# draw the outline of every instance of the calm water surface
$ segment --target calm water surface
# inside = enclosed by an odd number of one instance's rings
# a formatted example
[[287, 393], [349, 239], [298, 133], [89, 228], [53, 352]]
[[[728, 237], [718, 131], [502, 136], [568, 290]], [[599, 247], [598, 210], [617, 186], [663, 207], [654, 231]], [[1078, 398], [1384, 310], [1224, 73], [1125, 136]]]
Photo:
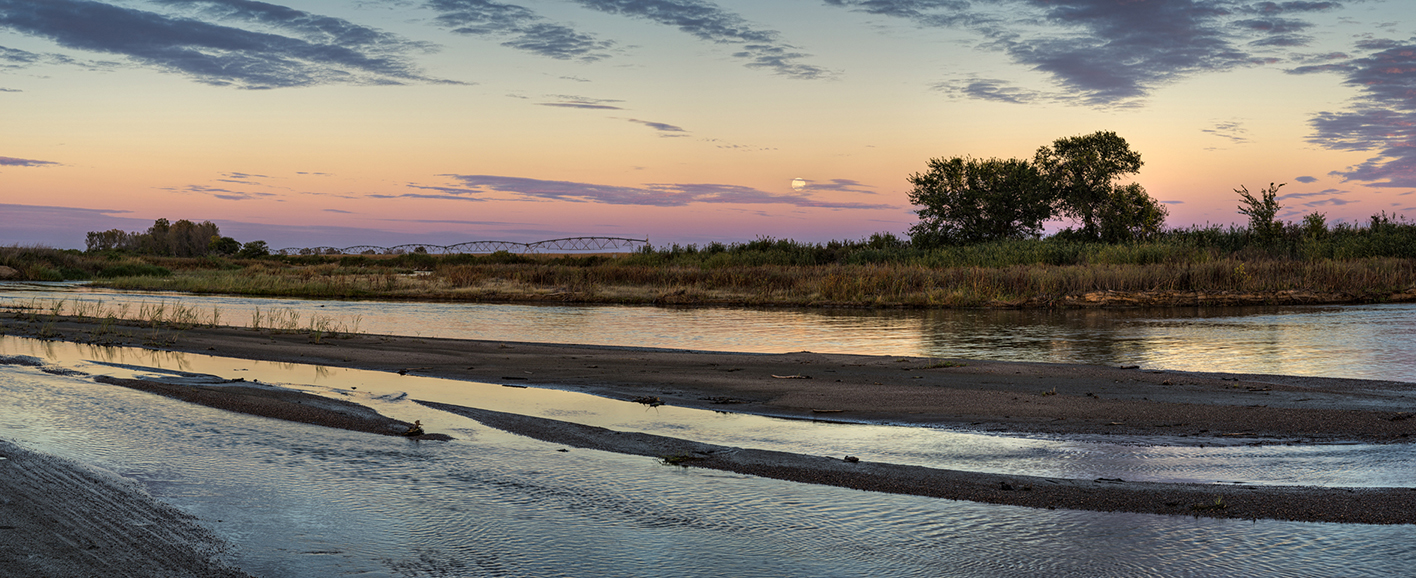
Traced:
[[950, 310], [830, 310], [600, 306], [547, 306], [486, 304], [322, 301], [118, 292], [71, 284], [0, 283], [0, 308], [56, 299], [97, 301], [114, 308], [122, 304], [180, 303], [205, 312], [217, 308], [227, 324], [250, 325], [253, 313], [289, 309], [299, 312], [303, 323], [319, 315], [365, 332], [416, 336], [772, 353], [808, 351], [1140, 366], [1155, 369], [1301, 375], [1416, 381], [1416, 304], [1322, 307], [1038, 311]]

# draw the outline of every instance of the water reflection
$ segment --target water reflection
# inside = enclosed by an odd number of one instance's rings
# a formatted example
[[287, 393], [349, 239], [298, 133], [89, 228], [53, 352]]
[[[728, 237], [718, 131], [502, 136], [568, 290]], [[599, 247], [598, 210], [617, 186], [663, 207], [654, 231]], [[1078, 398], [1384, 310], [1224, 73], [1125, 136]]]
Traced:
[[1141, 366], [1162, 369], [1284, 374], [1416, 381], [1416, 306], [1411, 304], [1332, 307], [1264, 307], [1074, 310], [917, 310], [678, 308], [615, 306], [541, 306], [494, 304], [321, 301], [117, 292], [68, 284], [0, 284], [0, 309], [37, 300], [97, 300], [115, 308], [125, 303], [135, 311], [141, 304], [171, 299], [206, 312], [216, 307], [228, 323], [249, 324], [253, 314], [287, 308], [299, 312], [303, 321], [319, 315], [365, 332], [416, 336], [750, 352], [809, 351]]
[[[0, 355], [44, 356], [50, 363], [90, 373], [132, 377], [180, 371], [286, 384], [313, 393], [357, 401], [404, 421], [422, 420], [432, 431], [445, 431], [450, 414], [432, 411], [409, 400], [419, 399], [560, 420], [623, 431], [635, 431], [730, 446], [826, 456], [855, 455], [870, 461], [970, 471], [1080, 479], [1117, 478], [1138, 481], [1330, 486], [1401, 487], [1416, 486], [1409, 472], [1416, 468], [1416, 444], [1226, 447], [1163, 446], [1165, 440], [1132, 438], [1122, 443], [1072, 437], [1018, 437], [918, 427], [810, 422], [664, 406], [655, 408], [568, 391], [503, 387], [498, 385], [299, 364], [261, 362], [191, 354], [49, 342], [0, 336]], [[102, 364], [89, 363], [95, 353], [102, 353]]]
[[73, 378], [0, 365], [0, 429], [21, 444], [103, 467], [143, 481], [154, 495], [192, 513], [237, 547], [232, 556], [244, 570], [266, 578], [317, 576], [413, 577], [454, 576], [1072, 576], [1403, 575], [1416, 561], [1406, 527], [1235, 521], [1058, 510], [1038, 510], [864, 492], [661, 466], [651, 459], [584, 450], [557, 452], [558, 446], [489, 430], [470, 422], [448, 422], [461, 439], [447, 444], [423, 444], [230, 413]]

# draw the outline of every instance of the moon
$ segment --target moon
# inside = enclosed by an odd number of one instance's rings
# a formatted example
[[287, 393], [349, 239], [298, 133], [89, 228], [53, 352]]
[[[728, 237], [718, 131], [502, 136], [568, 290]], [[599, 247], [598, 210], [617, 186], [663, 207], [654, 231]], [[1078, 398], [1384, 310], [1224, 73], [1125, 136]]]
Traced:
[[791, 186], [794, 191], [800, 191], [804, 189], [807, 185], [807, 181], [801, 178], [796, 178], [792, 181]]

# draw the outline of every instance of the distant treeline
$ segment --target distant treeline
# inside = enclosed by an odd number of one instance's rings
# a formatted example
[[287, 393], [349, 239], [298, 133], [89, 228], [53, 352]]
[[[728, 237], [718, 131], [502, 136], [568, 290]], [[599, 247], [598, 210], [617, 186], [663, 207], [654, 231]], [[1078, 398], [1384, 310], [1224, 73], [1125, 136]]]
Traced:
[[158, 218], [146, 232], [128, 232], [117, 229], [86, 233], [86, 248], [87, 252], [120, 251], [141, 255], [177, 257], [198, 257], [210, 255], [238, 255], [244, 257], [257, 257], [270, 253], [264, 241], [254, 241], [245, 245], [233, 238], [221, 236], [218, 226], [210, 221], [195, 223], [185, 219], [172, 223], [165, 218]]

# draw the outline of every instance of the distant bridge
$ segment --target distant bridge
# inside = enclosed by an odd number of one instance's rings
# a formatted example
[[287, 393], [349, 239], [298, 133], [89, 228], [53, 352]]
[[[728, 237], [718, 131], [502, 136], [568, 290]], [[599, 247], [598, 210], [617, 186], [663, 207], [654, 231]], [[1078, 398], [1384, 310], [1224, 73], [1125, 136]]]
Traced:
[[613, 237], [573, 237], [525, 243], [506, 241], [473, 241], [453, 245], [407, 244], [389, 247], [362, 245], [340, 248], [326, 246], [285, 248], [272, 252], [279, 255], [394, 255], [410, 253], [445, 254], [488, 254], [500, 251], [527, 253], [535, 253], [543, 251], [593, 252], [633, 251], [648, 245], [648, 239], [636, 239]]

